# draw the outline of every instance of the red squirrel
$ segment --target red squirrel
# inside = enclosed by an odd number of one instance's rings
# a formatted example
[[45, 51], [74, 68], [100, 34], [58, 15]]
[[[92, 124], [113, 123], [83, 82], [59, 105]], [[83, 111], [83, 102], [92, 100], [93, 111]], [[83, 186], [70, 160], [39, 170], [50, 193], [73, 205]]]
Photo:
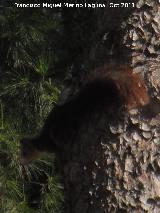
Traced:
[[86, 78], [84, 86], [80, 90], [74, 97], [67, 102], [62, 105], [54, 107], [52, 111], [49, 114], [39, 135], [35, 137], [31, 138], [23, 138], [21, 141], [21, 162], [25, 164], [26, 163], [35, 158], [42, 152], [59, 152], [66, 142], [71, 140], [73, 135], [77, 132], [84, 120], [84, 118], [98, 108], [104, 106], [108, 110], [112, 110], [115, 115], [119, 108], [123, 107], [127, 110], [140, 107], [148, 104], [150, 99], [148, 95], [144, 80], [142, 78], [139, 73], [134, 73], [130, 67], [124, 66], [119, 66], [118, 68], [114, 66], [105, 66], [96, 69]]

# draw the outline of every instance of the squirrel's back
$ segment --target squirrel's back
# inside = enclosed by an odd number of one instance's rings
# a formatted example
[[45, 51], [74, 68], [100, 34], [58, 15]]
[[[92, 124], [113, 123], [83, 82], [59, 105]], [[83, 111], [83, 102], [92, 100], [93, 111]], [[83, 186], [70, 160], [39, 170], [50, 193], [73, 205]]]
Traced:
[[[91, 84], [88, 82], [98, 82], [98, 79], [106, 79], [106, 84], [108, 84], [109, 80], [113, 82], [113, 88], [117, 87], [118, 93], [118, 94], [124, 102], [123, 103], [126, 107], [129, 110], [135, 108], [139, 108], [139, 107], [147, 105], [150, 101], [145, 83], [143, 79], [139, 73], [134, 73], [132, 69], [132, 68], [123, 65], [117, 66], [113, 65], [107, 66], [106, 64], [106, 66], [95, 69], [87, 78], [88, 84]], [[110, 89], [110, 93], [112, 94], [112, 89]], [[115, 98], [117, 98], [116, 95]]]

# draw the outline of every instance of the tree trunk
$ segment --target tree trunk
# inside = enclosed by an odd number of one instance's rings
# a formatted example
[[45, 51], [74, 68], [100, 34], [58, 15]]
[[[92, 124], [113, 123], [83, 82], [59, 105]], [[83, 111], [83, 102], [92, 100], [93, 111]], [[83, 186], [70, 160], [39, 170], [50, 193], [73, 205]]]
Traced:
[[[97, 26], [97, 33], [90, 49], [89, 53], [83, 52], [84, 67], [91, 68], [104, 63], [114, 57], [115, 64], [127, 62], [131, 64], [136, 72], [140, 72], [144, 78], [151, 98], [151, 106], [144, 110], [131, 110], [127, 116], [123, 120], [116, 114], [118, 110], [112, 110], [112, 116], [104, 110], [98, 111], [83, 120], [83, 124], [76, 134], [76, 138], [67, 145], [64, 152], [60, 156], [61, 159], [65, 157], [65, 161], [61, 162], [65, 193], [65, 213], [114, 213], [129, 212], [138, 213], [149, 212], [160, 213], [160, 155], [159, 151], [160, 145], [160, 119], [159, 112], [160, 106], [159, 101], [160, 97], [159, 93], [160, 79], [160, 58], [159, 54], [160, 40], [160, 5], [158, 1], [147, 0], [149, 1], [141, 0], [136, 4], [135, 10], [129, 10], [130, 14], [126, 19], [126, 12], [116, 8], [103, 13], [103, 17], [99, 11], [97, 22], [102, 26]], [[123, 18], [118, 18], [117, 11], [122, 11]], [[111, 19], [114, 24], [110, 23]], [[97, 60], [97, 56], [101, 56]]]

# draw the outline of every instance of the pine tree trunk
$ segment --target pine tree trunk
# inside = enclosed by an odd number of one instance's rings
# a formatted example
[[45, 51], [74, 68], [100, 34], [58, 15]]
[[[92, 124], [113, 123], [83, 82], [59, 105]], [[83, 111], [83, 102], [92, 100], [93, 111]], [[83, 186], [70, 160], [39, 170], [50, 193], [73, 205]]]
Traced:
[[[88, 67], [99, 64], [98, 55], [100, 55], [103, 63], [109, 59], [111, 48], [113, 51], [111, 57], [116, 61], [122, 62], [127, 59], [129, 64], [134, 67], [134, 70], [140, 72], [144, 78], [151, 97], [151, 107], [144, 110], [131, 110], [125, 119], [120, 119], [121, 116], [116, 115], [118, 109], [111, 112], [113, 116], [108, 117], [109, 112], [104, 111], [98, 111], [87, 118], [83, 120], [83, 124], [76, 134], [76, 138], [67, 146], [66, 144], [65, 150], [60, 157], [63, 161], [61, 165], [63, 169], [62, 173], [65, 191], [65, 213], [119, 213], [123, 212], [144, 213], [142, 212], [156, 213], [160, 212], [160, 135], [160, 130], [159, 126], [160, 122], [159, 110], [160, 106], [159, 101], [160, 97], [159, 93], [160, 79], [160, 58], [159, 54], [160, 40], [160, 5], [158, 1], [147, 0], [149, 1], [141, 0], [136, 4], [135, 10], [129, 10], [130, 13], [125, 20], [118, 21], [116, 9], [109, 11], [103, 15], [99, 15], [99, 23], [103, 24], [106, 20], [103, 30], [99, 25], [97, 28], [101, 34], [101, 38], [106, 36], [106, 40], [101, 40], [96, 47], [98, 35], [96, 36], [95, 43], [87, 56], [85, 54], [84, 64]], [[118, 23], [118, 29], [116, 23], [113, 28], [110, 19], [114, 22]], [[125, 12], [122, 12], [122, 16], [126, 18]], [[109, 45], [112, 41], [114, 46]]]

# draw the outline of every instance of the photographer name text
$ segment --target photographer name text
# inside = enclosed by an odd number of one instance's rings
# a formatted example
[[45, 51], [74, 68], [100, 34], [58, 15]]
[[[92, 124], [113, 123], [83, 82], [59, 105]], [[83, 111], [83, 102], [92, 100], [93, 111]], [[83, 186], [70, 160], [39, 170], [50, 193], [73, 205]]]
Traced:
[[16, 7], [21, 8], [59, 8], [63, 7], [72, 8], [103, 8], [107, 7], [118, 8], [122, 8], [135, 7], [135, 4], [133, 3], [127, 3], [123, 2], [125, 3], [111, 3], [107, 4], [95, 3], [78, 3], [80, 4], [76, 3], [51, 3], [53, 4], [47, 3], [26, 3], [28, 4], [20, 3], [14, 3]]

